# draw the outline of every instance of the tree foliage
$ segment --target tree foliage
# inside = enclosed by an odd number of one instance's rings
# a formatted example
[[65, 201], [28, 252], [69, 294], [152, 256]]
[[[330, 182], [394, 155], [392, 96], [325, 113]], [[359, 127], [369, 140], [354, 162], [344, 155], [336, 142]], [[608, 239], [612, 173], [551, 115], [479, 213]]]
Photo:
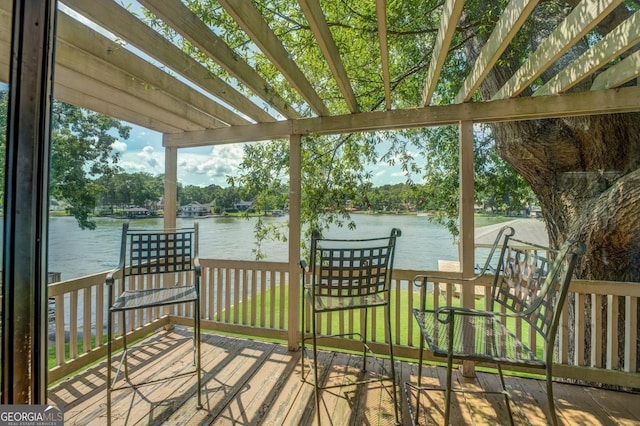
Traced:
[[[120, 170], [118, 166], [119, 155], [111, 147], [118, 137], [125, 140], [129, 137], [130, 127], [124, 125], [118, 120], [54, 100], [52, 111], [50, 186], [50, 197], [65, 202], [81, 228], [94, 229], [95, 224], [90, 217], [98, 202], [103, 188], [96, 179], [102, 176], [111, 176]], [[0, 144], [2, 152], [0, 159], [0, 179], [2, 179], [2, 189], [4, 191], [6, 131], [6, 125], [8, 93], [0, 90]]]
[[[455, 235], [458, 203], [457, 131], [453, 128], [441, 128], [323, 136], [307, 136], [302, 139], [302, 220], [307, 234], [312, 228], [325, 229], [332, 225], [355, 227], [349, 216], [349, 205], [371, 205], [376, 194], [371, 193], [371, 166], [380, 163], [401, 167], [406, 183], [423, 204], [439, 208], [435, 220], [446, 223]], [[392, 109], [419, 105], [426, 72], [441, 19], [441, 1], [417, 1], [387, 2], [387, 22], [390, 51]], [[359, 112], [385, 109], [385, 104], [379, 48], [375, 2], [365, 1], [323, 2], [322, 8], [358, 101]], [[295, 0], [258, 0], [255, 4], [285, 47], [292, 55], [329, 109], [337, 113], [350, 112], [306, 21]], [[189, 0], [187, 5], [209, 25], [244, 59], [255, 67], [289, 104], [307, 116], [314, 115], [312, 110], [289, 85], [265, 55], [261, 53], [216, 2], [207, 0]], [[244, 160], [234, 183], [255, 195], [257, 200], [273, 198], [280, 187], [287, 184], [289, 172], [288, 140], [246, 145]], [[477, 143], [478, 182], [502, 181], [500, 186], [485, 186], [478, 194], [478, 201], [525, 200], [530, 192], [526, 183], [493, 152], [490, 134], [485, 127], [482, 140]], [[462, 40], [456, 40], [454, 58], [446, 66], [444, 84], [437, 88], [437, 102], [454, 97], [460, 75], [467, 68], [461, 49]], [[146, 17], [154, 28], [170, 36], [189, 53], [198, 51], [148, 12]], [[478, 27], [489, 28], [494, 21], [496, 6], [479, 15], [473, 23]], [[261, 229], [259, 235], [282, 239], [288, 234], [288, 229]], [[211, 69], [233, 81], [219, 66], [211, 64]]]
[[81, 228], [95, 229], [95, 223], [89, 217], [97, 205], [100, 188], [96, 182], [97, 177], [111, 175], [120, 170], [118, 164], [119, 154], [113, 151], [112, 146], [117, 140], [114, 131], [122, 140], [129, 137], [130, 128], [117, 120], [104, 115], [81, 109], [71, 105], [55, 101], [52, 109], [51, 162], [51, 172], [50, 179], [51, 197], [63, 200], [70, 205], [70, 210]]

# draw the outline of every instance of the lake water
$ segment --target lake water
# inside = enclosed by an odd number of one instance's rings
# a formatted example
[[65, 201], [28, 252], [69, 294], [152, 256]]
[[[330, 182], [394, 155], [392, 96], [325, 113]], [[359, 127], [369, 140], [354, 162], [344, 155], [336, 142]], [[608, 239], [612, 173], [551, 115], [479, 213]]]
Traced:
[[[51, 217], [49, 228], [49, 271], [61, 272], [61, 278], [65, 280], [112, 269], [118, 262], [122, 220], [107, 218], [96, 218], [96, 230], [80, 230], [74, 218], [69, 217]], [[352, 216], [357, 226], [356, 230], [351, 231], [345, 228], [330, 230], [327, 236], [352, 238], [387, 235], [393, 227], [401, 228], [402, 235], [397, 242], [395, 267], [402, 269], [437, 269], [437, 260], [458, 260], [457, 247], [445, 227], [429, 222], [427, 217], [412, 215], [377, 215], [357, 214]], [[255, 260], [254, 226], [256, 219], [214, 217], [199, 220], [200, 234], [199, 250], [202, 258], [245, 260]], [[288, 261], [288, 246], [286, 242], [269, 242], [263, 243], [262, 249], [267, 255], [266, 261]], [[131, 227], [162, 227], [163, 223], [160, 219], [140, 219], [131, 221]], [[281, 225], [286, 224], [287, 217], [262, 218]], [[177, 226], [191, 226], [193, 219], [177, 218]]]

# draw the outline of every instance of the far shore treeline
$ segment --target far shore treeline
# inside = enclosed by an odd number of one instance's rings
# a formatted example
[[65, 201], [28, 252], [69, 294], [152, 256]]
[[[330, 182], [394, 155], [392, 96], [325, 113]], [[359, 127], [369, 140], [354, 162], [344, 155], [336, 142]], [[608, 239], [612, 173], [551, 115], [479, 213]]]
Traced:
[[[101, 177], [95, 181], [99, 194], [95, 214], [100, 215], [114, 214], [133, 208], [143, 208], [153, 215], [162, 214], [163, 206], [163, 176], [140, 173], [121, 173]], [[218, 185], [200, 186], [178, 184], [178, 207], [196, 203], [206, 206], [212, 214], [236, 213], [240, 211], [247, 211], [251, 213], [264, 213], [289, 210], [288, 187], [284, 186], [279, 188], [269, 197], [260, 196], [245, 189], [233, 186], [223, 187]], [[438, 212], [439, 206], [422, 195], [421, 185], [399, 183], [375, 187], [369, 186], [357, 192], [362, 195], [357, 199], [344, 199], [344, 206], [347, 210], [396, 213], [422, 211]], [[520, 211], [529, 208], [528, 205], [500, 202], [500, 205], [489, 200], [482, 207], [485, 211], [501, 214]], [[64, 212], [66, 209], [63, 202], [52, 200], [52, 209]]]

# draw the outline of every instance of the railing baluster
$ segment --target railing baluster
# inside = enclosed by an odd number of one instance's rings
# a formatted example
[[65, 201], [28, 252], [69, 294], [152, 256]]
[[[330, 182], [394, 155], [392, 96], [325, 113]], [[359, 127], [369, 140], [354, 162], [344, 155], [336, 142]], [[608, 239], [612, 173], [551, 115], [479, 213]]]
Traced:
[[84, 295], [83, 302], [83, 325], [82, 329], [83, 335], [83, 352], [86, 353], [92, 349], [91, 341], [92, 333], [92, 302], [92, 287], [88, 287], [83, 290]]
[[56, 358], [56, 365], [63, 365], [65, 361], [65, 302], [64, 304], [65, 293], [55, 296], [55, 303], [56, 307], [55, 322], [56, 328], [55, 332]]
[[602, 306], [603, 299], [602, 295], [593, 294], [591, 297], [591, 322], [590, 326], [591, 340], [591, 350], [590, 365], [593, 367], [602, 367], [602, 348], [603, 336], [602, 323], [603, 325]]
[[637, 372], [637, 352], [638, 326], [638, 297], [625, 296], [625, 346], [624, 355], [625, 361], [624, 370], [628, 372]]
[[71, 292], [70, 299], [70, 327], [69, 336], [69, 355], [72, 360], [78, 357], [77, 346], [78, 322], [78, 290], [74, 290], [76, 291]]
[[104, 308], [105, 303], [104, 296], [104, 286], [100, 284], [95, 286], [96, 288], [96, 299], [95, 303], [96, 309], [95, 333], [96, 343], [96, 347], [102, 346], [103, 342], [104, 316], [105, 309]]
[[606, 354], [606, 369], [619, 369], [619, 357], [618, 353], [619, 349], [619, 328], [618, 324], [619, 306], [620, 301], [618, 296], [607, 295], [607, 332], [606, 337], [607, 341]]
[[585, 315], [584, 308], [587, 295], [578, 293], [575, 298], [575, 330], [574, 361], [575, 365], [582, 366], [586, 365], [585, 358]]

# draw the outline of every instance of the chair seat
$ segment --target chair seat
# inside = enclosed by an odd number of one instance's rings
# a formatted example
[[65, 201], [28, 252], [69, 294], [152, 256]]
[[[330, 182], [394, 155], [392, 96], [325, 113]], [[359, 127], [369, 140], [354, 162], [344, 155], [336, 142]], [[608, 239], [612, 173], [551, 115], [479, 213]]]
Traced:
[[[342, 297], [334, 296], [315, 296], [315, 312], [334, 311], [346, 309], [351, 309], [380, 306], [386, 305], [387, 303], [379, 294], [370, 294], [370, 295]], [[310, 292], [307, 291], [306, 296], [309, 303], [312, 303], [313, 298]]]
[[[540, 359], [509, 330], [504, 325], [497, 316], [481, 316], [470, 313], [455, 312], [452, 352], [454, 358], [482, 361], [495, 362], [514, 365], [525, 364], [530, 367], [539, 368], [545, 368], [545, 362]], [[444, 357], [448, 356], [449, 346], [448, 323], [446, 321], [449, 316], [446, 312], [437, 313], [432, 310], [424, 310], [414, 309], [414, 315], [421, 331], [426, 341], [434, 355]]]
[[195, 286], [174, 286], [174, 287], [140, 290], [128, 290], [123, 292], [116, 300], [109, 310], [113, 311], [120, 311], [173, 304], [188, 302], [192, 302], [197, 300], [197, 292]]

